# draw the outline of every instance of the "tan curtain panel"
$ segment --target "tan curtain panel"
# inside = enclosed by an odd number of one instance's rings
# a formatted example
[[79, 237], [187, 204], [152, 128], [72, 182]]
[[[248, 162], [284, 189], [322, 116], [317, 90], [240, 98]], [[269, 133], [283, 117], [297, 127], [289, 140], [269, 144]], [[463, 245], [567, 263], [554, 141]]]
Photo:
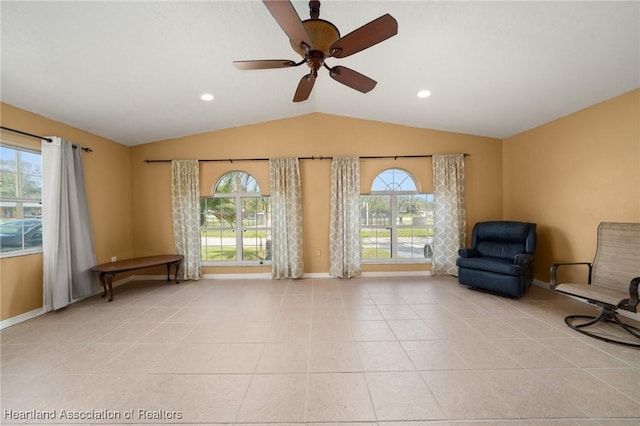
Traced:
[[270, 171], [270, 185], [271, 195], [270, 199], [272, 215], [272, 239], [273, 243], [272, 264], [272, 277], [277, 279], [290, 278], [301, 278], [304, 274], [301, 188], [298, 158], [276, 158], [269, 161]]
[[361, 276], [360, 214], [360, 161], [358, 157], [334, 157], [332, 161], [331, 187], [330, 224], [329, 241], [330, 275], [342, 278]]
[[452, 275], [457, 276], [456, 260], [458, 256], [458, 250], [466, 245], [466, 213], [464, 203], [464, 154], [449, 154], [447, 155], [433, 155], [433, 179], [435, 204], [434, 221], [433, 262], [432, 275]]
[[199, 160], [172, 160], [171, 165], [171, 193], [173, 228], [174, 241], [176, 253], [185, 256], [179, 275], [181, 279], [190, 280], [198, 280], [201, 276], [201, 259], [200, 212], [199, 169]]

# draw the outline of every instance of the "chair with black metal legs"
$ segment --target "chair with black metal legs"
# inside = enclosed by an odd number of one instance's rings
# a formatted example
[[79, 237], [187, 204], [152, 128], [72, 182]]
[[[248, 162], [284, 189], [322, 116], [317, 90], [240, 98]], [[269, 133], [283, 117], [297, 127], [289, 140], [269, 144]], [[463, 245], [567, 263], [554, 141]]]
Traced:
[[[608, 342], [640, 348], [640, 328], [622, 321], [617, 313], [619, 309], [634, 313], [638, 312], [639, 299], [638, 294], [638, 287], [640, 283], [640, 223], [619, 223], [603, 222], [598, 226], [596, 255], [593, 262], [580, 262], [556, 263], [551, 268], [550, 289], [576, 297], [596, 306], [600, 312], [597, 316], [572, 315], [565, 317], [565, 323], [574, 330], [591, 337]], [[571, 266], [586, 266], [588, 270], [588, 283], [558, 283], [558, 268]], [[604, 334], [595, 330], [602, 323], [609, 323], [619, 326], [626, 334], [626, 339]]]

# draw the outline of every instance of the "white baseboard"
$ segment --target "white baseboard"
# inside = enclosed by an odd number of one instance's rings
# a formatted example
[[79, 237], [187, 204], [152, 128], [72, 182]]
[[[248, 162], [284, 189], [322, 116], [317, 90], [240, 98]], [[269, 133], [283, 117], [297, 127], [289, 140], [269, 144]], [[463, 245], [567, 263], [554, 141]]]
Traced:
[[533, 285], [537, 287], [548, 289], [550, 289], [550, 284], [540, 280], [534, 279], [533, 278], [532, 285]]
[[363, 272], [361, 277], [404, 277], [417, 276], [421, 277], [428, 276], [432, 276], [431, 271], [391, 271], [389, 272]]
[[271, 272], [265, 272], [263, 273], [257, 273], [235, 274], [205, 274], [201, 277], [204, 279], [221, 280], [232, 280], [249, 279], [247, 280], [254, 279], [271, 279]]
[[0, 330], [17, 324], [44, 314], [45, 312], [44, 308], [39, 308], [34, 310], [33, 310], [2, 321], [0, 321]]
[[302, 278], [305, 279], [315, 279], [313, 278], [319, 279], [338, 278], [331, 275], [327, 272], [322, 272], [318, 273], [304, 273]]

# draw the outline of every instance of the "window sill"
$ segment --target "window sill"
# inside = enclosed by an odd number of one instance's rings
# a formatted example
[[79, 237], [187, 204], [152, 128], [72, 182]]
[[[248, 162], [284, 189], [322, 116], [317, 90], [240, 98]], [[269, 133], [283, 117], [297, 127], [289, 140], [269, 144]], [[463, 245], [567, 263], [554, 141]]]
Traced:
[[39, 249], [28, 250], [24, 250], [5, 252], [0, 253], [0, 259], [31, 255], [38, 254], [42, 254], [42, 248], [37, 248]]

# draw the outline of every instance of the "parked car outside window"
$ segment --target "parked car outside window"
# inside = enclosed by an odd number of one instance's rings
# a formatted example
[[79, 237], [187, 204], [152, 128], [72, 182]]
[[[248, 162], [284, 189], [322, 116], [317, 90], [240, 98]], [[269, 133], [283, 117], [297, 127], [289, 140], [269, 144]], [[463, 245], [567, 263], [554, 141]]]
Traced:
[[42, 247], [42, 223], [41, 219], [15, 219], [6, 221], [0, 223], [0, 247], [3, 252], [18, 250], [26, 250]]

